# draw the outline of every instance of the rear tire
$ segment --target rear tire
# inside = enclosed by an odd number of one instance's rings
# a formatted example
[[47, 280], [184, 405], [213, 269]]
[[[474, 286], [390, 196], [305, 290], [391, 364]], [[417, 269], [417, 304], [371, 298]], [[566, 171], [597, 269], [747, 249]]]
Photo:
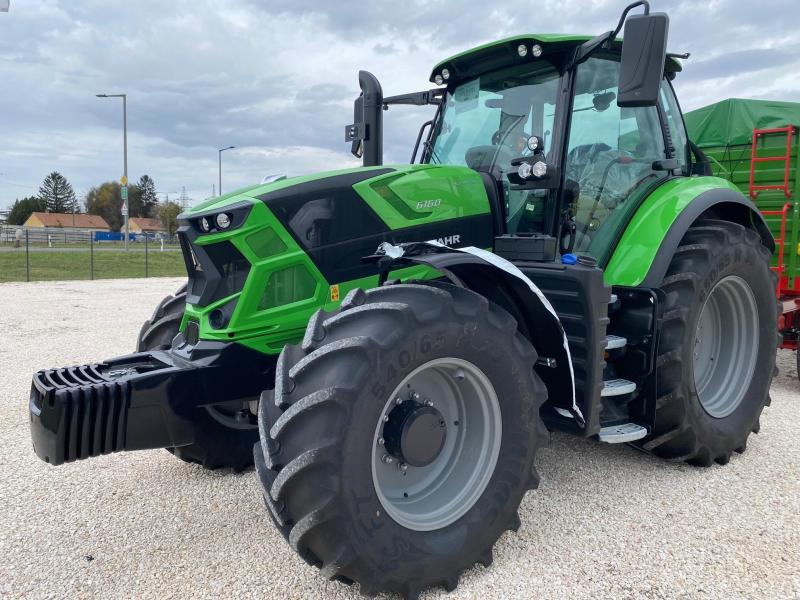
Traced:
[[[492, 547], [503, 531], [519, 528], [518, 506], [526, 491], [539, 485], [533, 465], [535, 453], [548, 437], [538, 412], [547, 392], [533, 369], [537, 356], [531, 344], [517, 331], [517, 323], [508, 313], [473, 292], [447, 284], [385, 286], [365, 293], [359, 289], [350, 293], [336, 313], [317, 312], [311, 319], [302, 345], [285, 347], [278, 361], [275, 390], [263, 393], [259, 408], [260, 445], [255, 447], [256, 464], [270, 516], [295, 551], [307, 562], [320, 568], [325, 578], [359, 583], [365, 596], [387, 591], [415, 599], [425, 587], [440, 585], [449, 591], [455, 588], [462, 572], [477, 562], [487, 566], [492, 562]], [[449, 500], [459, 486], [443, 486], [466, 464], [477, 474], [484, 446], [476, 445], [475, 463], [457, 457], [452, 469], [436, 471], [432, 481], [409, 465], [409, 494], [398, 493], [377, 470], [384, 469], [391, 480], [404, 481], [397, 471], [404, 462], [384, 460], [391, 451], [389, 428], [408, 398], [432, 398], [433, 408], [442, 408], [440, 424], [453, 439], [480, 438], [486, 432], [498, 432], [498, 453], [483, 484], [463, 480], [464, 489], [475, 491], [470, 500]], [[474, 389], [488, 390], [482, 399], [496, 393], [499, 424], [493, 429], [491, 417], [456, 423], [449, 408], [450, 392], [465, 407], [476, 401], [486, 415], [492, 411], [492, 401], [472, 400], [462, 384], [479, 382]], [[436, 394], [413, 394], [426, 389], [424, 383], [405, 385], [417, 375], [440, 368], [452, 374]], [[413, 485], [431, 485], [431, 504], [421, 507]], [[448, 446], [444, 441], [432, 462], [418, 468], [435, 467]], [[456, 503], [463, 502], [455, 512], [446, 512]]]
[[[231, 411], [222, 410], [217, 406], [197, 408], [193, 422], [195, 433], [195, 442], [189, 445], [166, 449], [182, 461], [197, 464], [207, 469], [213, 469], [229, 467], [238, 472], [253, 466], [253, 446], [258, 440], [258, 430], [256, 426], [246, 426], [236, 423]], [[178, 334], [186, 305], [187, 286], [183, 285], [174, 295], [165, 297], [157, 306], [151, 318], [142, 325], [137, 342], [137, 351], [162, 350], [170, 348], [174, 337]]]
[[777, 312], [774, 294], [776, 277], [769, 267], [770, 254], [754, 231], [728, 221], [698, 221], [688, 230], [675, 254], [660, 288], [667, 294], [657, 354], [657, 409], [654, 432], [635, 444], [657, 456], [700, 466], [728, 463], [733, 452], [744, 452], [749, 434], [759, 430], [759, 417], [769, 398], [769, 389], [775, 365]]

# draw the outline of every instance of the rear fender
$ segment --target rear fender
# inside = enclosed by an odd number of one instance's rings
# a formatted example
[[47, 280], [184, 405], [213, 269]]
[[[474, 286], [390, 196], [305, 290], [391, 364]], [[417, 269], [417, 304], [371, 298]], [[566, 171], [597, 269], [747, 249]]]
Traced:
[[752, 202], [743, 195], [732, 183], [717, 177], [674, 178], [658, 188], [643, 203], [631, 220], [605, 269], [605, 281], [610, 285], [658, 287], [663, 279], [674, 254], [689, 228], [700, 218], [713, 218], [735, 222], [754, 230], [760, 235], [763, 244], [772, 252], [776, 245], [763, 217]]

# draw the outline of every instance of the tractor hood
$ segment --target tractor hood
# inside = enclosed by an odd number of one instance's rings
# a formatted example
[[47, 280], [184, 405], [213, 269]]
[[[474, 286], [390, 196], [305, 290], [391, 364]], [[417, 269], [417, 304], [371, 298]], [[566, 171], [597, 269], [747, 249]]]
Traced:
[[[302, 241], [310, 241], [303, 227], [319, 221], [325, 211], [331, 212], [325, 218], [337, 233], [330, 234], [338, 241], [374, 233], [411, 228], [469, 216], [487, 214], [489, 210], [486, 190], [481, 175], [466, 167], [446, 165], [390, 165], [375, 167], [361, 167], [288, 178], [269, 183], [242, 188], [222, 196], [208, 199], [178, 217], [182, 225], [192, 225], [197, 233], [213, 236], [226, 232], [215, 224], [216, 215], [225, 212], [232, 218], [231, 230], [240, 225], [238, 211], [255, 203], [262, 203], [274, 214]], [[208, 230], [201, 220], [207, 218]]]
[[[285, 179], [246, 188], [204, 202], [179, 216], [179, 234], [189, 277], [186, 320], [198, 323], [200, 339], [250, 342], [256, 350], [271, 352], [280, 348], [295, 335], [301, 335], [309, 317], [318, 307], [335, 308], [342, 297], [354, 287], [368, 288], [376, 286], [380, 265], [362, 259], [375, 253], [380, 244], [437, 240], [449, 246], [491, 248], [496, 229], [483, 176], [467, 167], [443, 165], [392, 165], [341, 170]], [[405, 276], [419, 279], [423, 271], [418, 268]]]

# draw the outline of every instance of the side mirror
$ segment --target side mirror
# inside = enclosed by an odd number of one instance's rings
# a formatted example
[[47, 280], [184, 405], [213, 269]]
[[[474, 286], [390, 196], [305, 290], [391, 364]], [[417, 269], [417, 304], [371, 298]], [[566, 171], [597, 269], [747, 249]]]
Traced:
[[665, 64], [669, 20], [665, 12], [631, 16], [625, 21], [620, 70], [620, 76], [617, 103], [619, 107], [643, 107], [656, 105]]

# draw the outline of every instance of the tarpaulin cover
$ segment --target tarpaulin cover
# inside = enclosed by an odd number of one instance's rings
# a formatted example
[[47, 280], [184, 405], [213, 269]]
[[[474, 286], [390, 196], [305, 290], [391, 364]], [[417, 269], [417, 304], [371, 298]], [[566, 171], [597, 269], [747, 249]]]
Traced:
[[690, 139], [702, 148], [751, 144], [753, 129], [767, 129], [783, 127], [790, 125], [800, 126], [800, 103], [765, 100], [738, 99], [732, 98], [686, 113], [684, 117]]

